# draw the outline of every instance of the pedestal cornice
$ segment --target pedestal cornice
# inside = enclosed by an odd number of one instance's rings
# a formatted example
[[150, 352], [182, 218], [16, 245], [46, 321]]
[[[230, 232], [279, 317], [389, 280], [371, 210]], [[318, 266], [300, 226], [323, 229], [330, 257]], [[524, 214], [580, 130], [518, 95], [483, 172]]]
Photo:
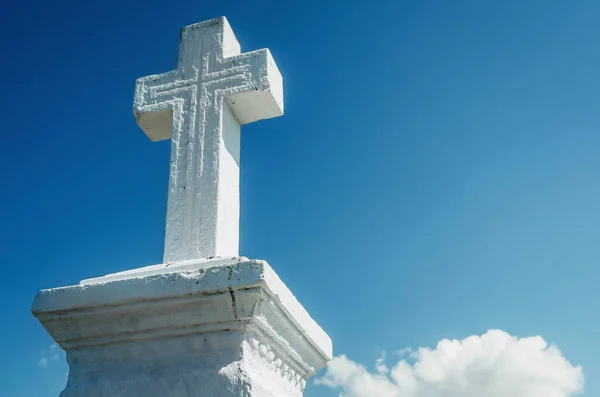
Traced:
[[[137, 391], [141, 390], [138, 382], [151, 377], [192, 389], [197, 379], [212, 379], [209, 373], [216, 372], [225, 380], [226, 389], [239, 389], [240, 393], [226, 394], [213, 390], [206, 395], [276, 395], [284, 390], [289, 395], [301, 395], [306, 380], [320, 370], [332, 356], [331, 339], [309, 315], [266, 262], [242, 258], [235, 258], [194, 261], [157, 265], [83, 281], [78, 285], [41, 291], [35, 299], [32, 311], [55, 340], [66, 351], [71, 370], [69, 384], [62, 396], [79, 396], [82, 385], [100, 387], [96, 382], [104, 382], [112, 388], [99, 396], [108, 396], [117, 387], [123, 387], [123, 397], [127, 394], [127, 386], [118, 382], [123, 374], [128, 374], [128, 382], [133, 382]], [[172, 393], [172, 386], [166, 386], [167, 391], [153, 395], [191, 396], [204, 394]], [[192, 370], [193, 377], [180, 374]], [[174, 371], [180, 375], [164, 374]], [[242, 390], [255, 390], [247, 394]]]

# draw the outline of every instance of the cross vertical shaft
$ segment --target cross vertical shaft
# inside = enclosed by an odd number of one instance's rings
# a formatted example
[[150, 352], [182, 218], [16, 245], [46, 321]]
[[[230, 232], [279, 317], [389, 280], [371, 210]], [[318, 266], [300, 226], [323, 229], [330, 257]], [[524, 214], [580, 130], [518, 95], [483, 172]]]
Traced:
[[178, 69], [169, 72], [137, 79], [133, 111], [138, 124], [153, 142], [171, 138], [171, 156], [165, 241], [164, 262], [178, 261], [218, 256], [238, 256], [239, 238], [239, 191], [240, 125], [251, 122], [283, 115], [283, 93], [281, 76], [268, 50], [260, 50], [242, 54], [238, 42], [225, 17], [184, 27], [181, 32]]

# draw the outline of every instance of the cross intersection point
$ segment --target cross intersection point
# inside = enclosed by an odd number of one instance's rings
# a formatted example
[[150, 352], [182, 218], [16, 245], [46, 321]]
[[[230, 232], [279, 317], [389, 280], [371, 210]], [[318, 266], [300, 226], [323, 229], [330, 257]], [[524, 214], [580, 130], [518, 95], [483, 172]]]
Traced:
[[135, 88], [134, 111], [137, 123], [152, 141], [171, 139], [171, 155], [164, 256], [164, 263], [218, 256], [238, 256], [239, 238], [239, 190], [240, 126], [255, 121], [281, 116], [283, 112], [283, 87], [281, 75], [268, 49], [264, 49], [241, 54], [240, 46], [226, 18], [222, 17], [184, 27], [181, 31], [178, 66], [175, 70], [138, 79]]

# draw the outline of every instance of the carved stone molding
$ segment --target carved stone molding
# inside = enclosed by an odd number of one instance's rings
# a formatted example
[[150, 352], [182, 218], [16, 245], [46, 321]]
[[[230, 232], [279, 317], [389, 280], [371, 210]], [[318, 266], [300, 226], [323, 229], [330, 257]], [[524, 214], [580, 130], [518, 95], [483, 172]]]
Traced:
[[66, 352], [71, 370], [67, 387], [61, 397], [116, 397], [138, 395], [179, 397], [204, 396], [301, 396], [307, 380], [325, 365], [332, 355], [331, 340], [309, 315], [266, 262], [239, 258], [217, 259], [158, 265], [83, 281], [79, 285], [41, 291], [34, 302], [33, 312], [54, 339]]

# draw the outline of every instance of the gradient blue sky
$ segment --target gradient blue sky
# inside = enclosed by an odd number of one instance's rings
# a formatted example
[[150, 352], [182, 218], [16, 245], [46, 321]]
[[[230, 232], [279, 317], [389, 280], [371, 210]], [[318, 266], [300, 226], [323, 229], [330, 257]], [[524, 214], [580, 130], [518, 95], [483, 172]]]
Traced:
[[[2, 201], [0, 206], [2, 262], [0, 289], [2, 396], [56, 397], [64, 384], [66, 364], [51, 359], [45, 369], [37, 365], [52, 341], [29, 311], [38, 289], [77, 283], [81, 279], [159, 262], [162, 257], [170, 143], [151, 143], [136, 125], [131, 110], [135, 78], [175, 68], [180, 26], [226, 14], [246, 51], [269, 46], [285, 79], [286, 116], [242, 128], [241, 255], [268, 260], [305, 307], [332, 337], [336, 354], [344, 353], [362, 363], [371, 364], [381, 351], [434, 344], [443, 337], [460, 338], [498, 327], [518, 336], [538, 335], [558, 345], [569, 360], [585, 368], [588, 396], [600, 396], [600, 288], [600, 110], [600, 2], [593, 0], [563, 1], [303, 1], [30, 1], [6, 3], [0, 13], [0, 108]], [[311, 384], [307, 397], [333, 396], [335, 392]]]

